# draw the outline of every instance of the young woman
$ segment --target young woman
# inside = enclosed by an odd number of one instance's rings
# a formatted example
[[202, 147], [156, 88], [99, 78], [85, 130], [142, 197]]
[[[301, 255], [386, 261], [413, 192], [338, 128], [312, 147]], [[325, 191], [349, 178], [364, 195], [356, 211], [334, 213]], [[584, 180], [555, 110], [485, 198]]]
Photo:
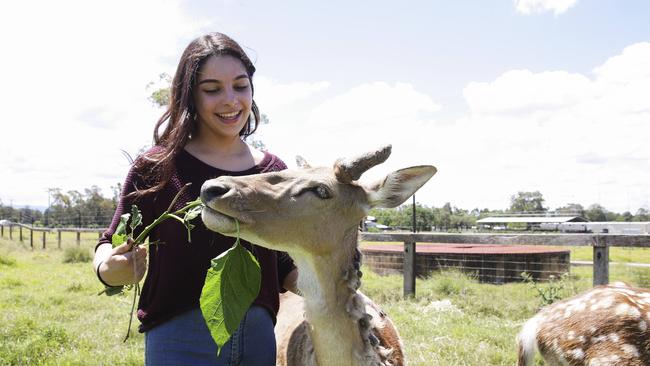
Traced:
[[[94, 264], [99, 279], [106, 285], [113, 286], [136, 283], [143, 278], [147, 264], [147, 251], [143, 246], [130, 253], [127, 244], [112, 249], [111, 238], [123, 213], [129, 212], [133, 203], [142, 211], [144, 227], [166, 210], [174, 197], [187, 182], [192, 184], [177, 200], [174, 210], [199, 197], [200, 188], [204, 181], [223, 175], [246, 175], [285, 169], [285, 164], [274, 155], [251, 148], [242, 140], [256, 130], [260, 115], [254, 100], [252, 79], [255, 68], [243, 50], [235, 41], [220, 33], [211, 33], [195, 39], [185, 49], [172, 82], [169, 107], [154, 127], [154, 147], [136, 159], [125, 181], [121, 199], [110, 227], [103, 235], [96, 248]], [[232, 246], [233, 239], [208, 231], [198, 219], [189, 244], [185, 228], [174, 220], [167, 220], [151, 232], [149, 241], [156, 244], [149, 247], [148, 256], [149, 265], [138, 306], [139, 331], [145, 333], [145, 361], [147, 365], [183, 364], [202, 365], [275, 365], [276, 350], [273, 328], [279, 305], [279, 292], [286, 289], [294, 291], [297, 275], [293, 262], [287, 255], [245, 243], [246, 247], [255, 255], [261, 265], [262, 279], [260, 292], [235, 333], [217, 356], [217, 349], [200, 312], [199, 300], [206, 274], [212, 259]]]

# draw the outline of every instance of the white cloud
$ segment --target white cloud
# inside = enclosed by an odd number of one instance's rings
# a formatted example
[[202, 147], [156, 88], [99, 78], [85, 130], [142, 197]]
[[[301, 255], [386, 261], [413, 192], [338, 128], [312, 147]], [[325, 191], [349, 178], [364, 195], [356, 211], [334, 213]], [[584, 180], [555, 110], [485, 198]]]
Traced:
[[557, 16], [563, 13], [576, 4], [578, 0], [514, 0], [515, 7], [518, 12], [527, 15], [541, 13], [551, 11]]
[[564, 71], [544, 72], [536, 74], [528, 70], [513, 70], [505, 73], [492, 82], [488, 83], [482, 82], [471, 82], [463, 91], [464, 96], [473, 112], [488, 113], [495, 112], [524, 113], [538, 112], [571, 106], [590, 92], [590, 82], [588, 78], [582, 75], [569, 73]]
[[[270, 151], [284, 159], [289, 166], [296, 166], [293, 160], [296, 155], [304, 156], [313, 166], [330, 165], [339, 157], [347, 157], [366, 152], [387, 143], [393, 144], [393, 153], [390, 159], [380, 167], [370, 170], [363, 178], [367, 180], [377, 179], [390, 171], [412, 165], [431, 164], [436, 165], [442, 152], [449, 150], [447, 143], [439, 138], [439, 134], [448, 134], [436, 125], [436, 118], [441, 106], [429, 96], [415, 89], [412, 85], [405, 83], [390, 84], [381, 82], [363, 84], [322, 97], [307, 102], [315, 104], [310, 110], [287, 114], [280, 118], [271, 115], [272, 123], [260, 129], [260, 137], [266, 144]], [[425, 187], [422, 192], [422, 202], [434, 202], [434, 185]], [[284, 100], [284, 95], [276, 94], [276, 100]]]
[[[498, 192], [500, 187], [512, 185], [512, 191], [540, 189], [553, 208], [574, 201], [586, 205], [598, 202], [615, 211], [634, 210], [650, 203], [650, 195], [644, 187], [650, 182], [650, 145], [648, 141], [650, 110], [650, 44], [640, 43], [630, 46], [595, 69], [593, 77], [561, 71], [533, 73], [525, 70], [510, 71], [487, 83], [470, 83], [463, 92], [471, 112], [461, 123], [472, 133], [468, 139], [474, 143], [477, 156], [489, 156], [489, 168], [479, 167], [475, 173], [484, 183], [488, 191]], [[506, 179], [493, 176], [497, 171], [501, 176], [505, 171], [510, 171]], [[491, 183], [489, 179], [497, 179], [497, 183]]]
[[9, 178], [0, 181], [0, 198], [5, 203], [37, 205], [47, 201], [46, 187], [81, 190], [95, 183], [108, 195], [108, 187], [123, 180], [128, 166], [120, 151], [124, 149], [132, 153], [151, 141], [153, 126], [160, 113], [148, 100], [147, 83], [157, 80], [160, 72], [173, 73], [169, 60], [179, 58], [178, 49], [205, 23], [187, 18], [177, 1], [131, 1], [120, 0], [109, 2], [82, 1], [36, 2], [13, 2], [0, 4], [0, 41], [6, 53], [0, 61], [0, 78], [3, 82], [0, 93], [3, 135], [12, 136], [0, 145], [0, 165]]

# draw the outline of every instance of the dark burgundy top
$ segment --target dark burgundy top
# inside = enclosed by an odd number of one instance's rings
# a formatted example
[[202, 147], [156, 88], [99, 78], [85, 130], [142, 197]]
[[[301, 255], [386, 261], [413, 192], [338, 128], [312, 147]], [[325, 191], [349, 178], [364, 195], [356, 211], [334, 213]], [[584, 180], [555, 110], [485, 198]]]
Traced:
[[[149, 246], [149, 267], [142, 289], [137, 315], [141, 323], [138, 331], [145, 332], [179, 314], [199, 306], [200, 295], [211, 260], [232, 246], [235, 239], [208, 230], [198, 218], [192, 222], [196, 226], [191, 232], [192, 243], [188, 242], [187, 231], [181, 223], [173, 219], [169, 219], [160, 224], [150, 233], [149, 242], [157, 244]], [[139, 232], [165, 211], [178, 191], [188, 182], [193, 183], [179, 199], [173, 209], [179, 209], [198, 197], [204, 181], [224, 175], [235, 176], [255, 174], [286, 169], [285, 163], [271, 153], [266, 153], [262, 161], [257, 165], [244, 171], [232, 172], [221, 170], [205, 163], [183, 150], [176, 159], [176, 171], [167, 185], [162, 191], [137, 199], [136, 204], [143, 214], [143, 225], [139, 228]], [[282, 284], [285, 277], [295, 267], [291, 259], [287, 254], [252, 245], [242, 240], [242, 244], [255, 255], [261, 266], [261, 291], [253, 303], [267, 308], [275, 320], [279, 308], [279, 292], [283, 291]], [[117, 227], [121, 214], [131, 211], [132, 200], [124, 197], [138, 188], [142, 189], [146, 187], [145, 181], [137, 168], [132, 167], [125, 180], [120, 200], [111, 224], [107, 231], [103, 233], [98, 245], [111, 242], [111, 238]]]

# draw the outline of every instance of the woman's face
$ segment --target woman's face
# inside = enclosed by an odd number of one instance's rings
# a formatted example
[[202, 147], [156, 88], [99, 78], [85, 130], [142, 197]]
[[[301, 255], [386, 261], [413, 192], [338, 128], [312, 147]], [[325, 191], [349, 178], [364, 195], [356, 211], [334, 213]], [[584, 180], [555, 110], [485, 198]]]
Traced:
[[227, 138], [239, 138], [239, 133], [247, 122], [251, 111], [252, 99], [252, 90], [251, 81], [242, 62], [234, 57], [226, 55], [222, 56], [210, 56], [197, 73], [196, 83], [192, 92], [197, 113], [198, 134], [202, 136], [209, 135], [220, 139]]

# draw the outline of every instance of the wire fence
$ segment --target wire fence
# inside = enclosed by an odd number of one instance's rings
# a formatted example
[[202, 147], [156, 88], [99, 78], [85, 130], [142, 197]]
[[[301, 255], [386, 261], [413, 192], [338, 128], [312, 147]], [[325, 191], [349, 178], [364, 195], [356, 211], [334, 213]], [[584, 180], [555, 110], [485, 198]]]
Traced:
[[57, 228], [39, 227], [22, 223], [4, 222], [0, 224], [0, 237], [12, 240], [18, 240], [22, 243], [29, 242], [30, 247], [33, 249], [40, 244], [41, 248], [46, 250], [48, 243], [52, 245], [56, 244], [57, 248], [61, 250], [63, 241], [74, 241], [79, 247], [83, 243], [94, 242], [95, 244], [107, 228], [96, 228], [64, 227]]
[[[385, 233], [362, 233], [361, 238], [365, 264], [378, 274], [402, 274], [404, 281], [403, 289], [405, 296], [415, 295], [415, 279], [429, 276], [439, 272], [452, 271], [461, 272], [482, 283], [499, 284], [524, 281], [528, 279], [538, 282], [555, 281], [560, 278], [597, 285], [617, 281], [623, 281], [635, 286], [650, 287], [650, 235], [576, 234], [501, 234]], [[8, 222], [0, 222], [0, 237], [29, 244], [32, 249], [54, 247], [61, 249], [62, 245], [95, 245], [106, 228], [70, 227], [47, 228], [20, 223]], [[581, 260], [571, 258], [577, 253]]]
[[[361, 238], [365, 264], [378, 273], [401, 273], [404, 278], [404, 296], [415, 295], [415, 277], [425, 277], [438, 271], [456, 271], [465, 273], [481, 282], [499, 284], [526, 280], [543, 281], [556, 281], [559, 277], [575, 281], [590, 281], [592, 286], [617, 281], [623, 281], [635, 286], [646, 287], [650, 286], [650, 235], [578, 234], [499, 234], [385, 233], [362, 233]], [[580, 251], [582, 257], [587, 256], [591, 259], [571, 262], [571, 253]], [[610, 248], [616, 258], [623, 258], [620, 262], [610, 262]], [[387, 245], [371, 245], [375, 243], [392, 243]]]

